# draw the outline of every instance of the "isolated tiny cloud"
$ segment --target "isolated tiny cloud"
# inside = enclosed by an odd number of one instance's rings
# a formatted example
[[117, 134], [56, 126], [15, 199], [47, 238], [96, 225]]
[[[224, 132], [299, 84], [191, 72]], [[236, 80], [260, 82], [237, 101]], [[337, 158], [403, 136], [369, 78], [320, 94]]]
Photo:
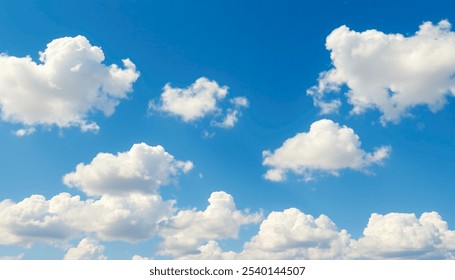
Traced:
[[112, 115], [121, 99], [127, 98], [128, 93], [132, 91], [132, 85], [140, 75], [134, 64], [128, 59], [123, 60], [123, 69], [114, 64], [108, 66], [102, 63], [105, 57], [100, 47], [94, 46], [83, 36], [57, 38], [49, 43], [44, 51], [40, 53], [40, 63], [36, 63], [29, 56], [23, 57], [15, 57], [4, 53], [0, 55], [0, 97], [1, 117], [3, 121], [22, 124], [28, 128], [17, 130], [16, 135], [23, 136], [33, 133], [33, 127], [38, 125], [51, 126], [56, 126], [60, 128], [73, 127], [78, 127], [83, 131], [97, 131], [100, 127], [94, 122], [89, 119], [89, 113], [99, 111], [108, 116]]
[[354, 130], [346, 126], [342, 126], [327, 119], [323, 119], [313, 123], [310, 128], [309, 132], [299, 133], [295, 136], [286, 140], [281, 147], [272, 152], [268, 150], [263, 151], [263, 165], [271, 167], [265, 175], [265, 178], [272, 181], [285, 181], [287, 172], [291, 172], [301, 176], [307, 181], [312, 180], [319, 173], [338, 175], [340, 170], [345, 169], [364, 171], [373, 164], [381, 164], [383, 160], [389, 157], [391, 150], [390, 146], [383, 146], [378, 148], [372, 153], [368, 153], [361, 149], [361, 143], [358, 135], [355, 134]]
[[436, 26], [430, 22], [423, 23], [414, 35], [407, 37], [401, 34], [388, 34], [375, 30], [369, 30], [362, 32], [351, 31], [347, 26], [342, 26], [336, 29], [327, 37], [326, 48], [330, 51], [333, 68], [328, 71], [320, 73], [318, 85], [309, 89], [307, 93], [313, 97], [315, 105], [321, 108], [322, 113], [335, 112], [342, 103], [337, 96], [343, 85], [350, 89], [345, 93], [348, 103], [353, 105], [352, 114], [360, 114], [370, 109], [377, 109], [382, 113], [381, 122], [384, 124], [388, 122], [398, 122], [401, 118], [411, 114], [411, 109], [421, 105], [426, 106], [435, 113], [445, 105], [447, 97], [455, 95], [455, 33], [451, 31], [451, 24], [446, 20], [442, 20]]
[[105, 260], [108, 258], [104, 254], [105, 247], [99, 244], [96, 240], [88, 238], [83, 238], [76, 247], [72, 248], [68, 250], [64, 257], [65, 260]]
[[175, 116], [188, 123], [194, 122], [207, 117], [211, 117], [211, 125], [226, 128], [230, 128], [234, 127], [241, 113], [241, 109], [248, 106], [248, 100], [244, 97], [237, 97], [230, 99], [231, 107], [224, 110], [220, 104], [224, 100], [228, 93], [228, 86], [220, 86], [216, 81], [211, 81], [205, 77], [201, 77], [188, 87], [184, 88], [175, 88], [169, 83], [164, 86], [159, 102], [149, 101], [149, 111], [157, 111], [166, 113]]
[[259, 223], [262, 219], [262, 213], [256, 213], [250, 214], [237, 209], [233, 197], [225, 192], [213, 192], [208, 200], [209, 204], [205, 211], [187, 210], [179, 211], [177, 215], [173, 217], [161, 226], [160, 235], [165, 239], [160, 245], [160, 255], [167, 255], [175, 257], [184, 256], [196, 250], [202, 245], [211, 240], [216, 240], [233, 238], [237, 238], [241, 226], [253, 223]]
[[89, 195], [103, 195], [110, 194], [117, 195], [136, 192], [145, 193], [155, 193], [160, 186], [169, 184], [176, 175], [190, 171], [193, 166], [191, 161], [183, 161], [175, 160], [173, 156], [165, 151], [162, 146], [150, 146], [144, 143], [141, 143], [133, 145], [129, 151], [125, 152], [121, 152], [116, 155], [108, 153], [100, 153], [88, 164], [82, 163], [78, 164], [75, 171], [65, 175], [63, 178], [64, 183], [70, 187], [76, 187], [80, 189], [85, 193]]

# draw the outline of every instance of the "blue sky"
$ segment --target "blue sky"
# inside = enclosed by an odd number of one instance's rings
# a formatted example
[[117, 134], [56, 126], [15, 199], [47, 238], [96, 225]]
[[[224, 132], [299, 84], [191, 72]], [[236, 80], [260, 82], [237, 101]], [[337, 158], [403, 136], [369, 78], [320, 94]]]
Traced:
[[455, 258], [454, 159], [455, 34], [451, 30], [453, 4], [449, 1], [418, 2], [392, 1], [191, 1], [16, 1], [0, 3], [0, 100], [1, 177], [0, 200], [0, 257], [29, 259], [96, 258], [120, 259], [143, 258], [277, 258], [318, 259]]

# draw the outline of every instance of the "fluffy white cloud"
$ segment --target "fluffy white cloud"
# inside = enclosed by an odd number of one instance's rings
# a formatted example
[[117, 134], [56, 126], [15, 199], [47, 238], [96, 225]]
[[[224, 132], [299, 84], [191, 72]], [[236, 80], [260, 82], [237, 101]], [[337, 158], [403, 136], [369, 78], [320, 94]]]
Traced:
[[280, 212], [273, 212], [261, 223], [259, 232], [245, 243], [242, 251], [238, 253], [232, 252], [223, 252], [216, 241], [211, 241], [199, 247], [197, 252], [183, 257], [187, 259], [322, 259], [455, 259], [455, 231], [448, 229], [448, 224], [435, 212], [425, 212], [418, 219], [415, 214], [401, 213], [391, 213], [384, 215], [372, 214], [369, 222], [362, 235], [359, 239], [352, 239], [347, 230], [338, 230], [335, 224], [326, 215], [320, 215], [317, 219], [294, 208], [290, 208]]
[[104, 195], [96, 200], [91, 199], [85, 200], [81, 200], [79, 196], [71, 196], [65, 192], [52, 198], [49, 203], [49, 211], [58, 215], [59, 219], [62, 221], [75, 232], [90, 233], [101, 240], [120, 240], [130, 242], [135, 242], [148, 239], [155, 235], [158, 229], [158, 224], [162, 221], [170, 218], [175, 212], [173, 206], [176, 201], [165, 201], [158, 195], [146, 195], [138, 193], [126, 194], [119, 196]]
[[334, 223], [327, 216], [322, 215], [317, 218], [303, 213], [299, 209], [291, 208], [281, 212], [273, 212], [262, 222], [258, 234], [245, 244], [244, 249], [237, 257], [243, 259], [342, 259], [350, 241], [350, 235], [344, 230], [339, 231]]
[[309, 89], [307, 93], [313, 97], [315, 105], [321, 107], [323, 113], [328, 113], [336, 110], [341, 104], [339, 99], [328, 97], [329, 94], [339, 92], [342, 86], [346, 85], [349, 89], [346, 95], [349, 103], [353, 106], [352, 114], [360, 114], [369, 109], [378, 109], [382, 114], [381, 121], [385, 123], [390, 121], [397, 122], [404, 116], [409, 115], [412, 108], [421, 105], [427, 106], [434, 112], [442, 108], [446, 102], [446, 97], [455, 95], [455, 33], [451, 31], [451, 25], [446, 19], [434, 25], [430, 22], [423, 23], [415, 35], [407, 37], [400, 34], [388, 34], [375, 30], [368, 30], [364, 32], [355, 32], [344, 26], [337, 28], [327, 37], [326, 47], [331, 53], [333, 68], [320, 74], [318, 85]]
[[22, 245], [29, 245], [34, 242], [61, 243], [74, 238], [82, 234], [90, 234], [102, 240], [120, 240], [133, 242], [150, 238], [157, 233], [157, 226], [161, 221], [170, 218], [175, 212], [173, 206], [176, 201], [163, 201], [159, 195], [145, 195], [137, 193], [119, 196], [104, 195], [98, 199], [81, 200], [80, 196], [72, 196], [67, 193], [61, 193], [47, 200], [42, 195], [34, 195], [17, 203], [7, 200], [0, 202], [0, 213], [3, 217], [0, 222], [0, 244], [9, 245], [13, 244]]
[[0, 214], [2, 218], [0, 221], [0, 244], [11, 245], [11, 244], [22, 245], [30, 245], [33, 241], [48, 242], [59, 242], [74, 237], [74, 232], [57, 214], [50, 211], [50, 202], [46, 200], [43, 196], [38, 195], [34, 195], [18, 203], [8, 200], [0, 201]]
[[[149, 110], [154, 110], [164, 112], [179, 117], [185, 122], [193, 122], [207, 116], [212, 116], [212, 125], [227, 128], [233, 127], [237, 121], [241, 112], [240, 108], [248, 106], [248, 100], [244, 97], [236, 97], [231, 99], [230, 103], [235, 107], [227, 109], [227, 113], [223, 113], [223, 109], [218, 105], [228, 95], [228, 87], [224, 86], [220, 87], [216, 81], [211, 81], [204, 77], [200, 77], [191, 85], [185, 88], [173, 88], [169, 83], [165, 85], [158, 104], [152, 101], [149, 102]], [[221, 117], [222, 121], [216, 120]]]
[[176, 257], [184, 256], [196, 252], [197, 249], [205, 243], [211, 240], [215, 240], [231, 238], [237, 238], [240, 227], [247, 224], [254, 223], [258, 223], [262, 218], [262, 214], [258, 213], [251, 214], [237, 210], [233, 197], [225, 192], [213, 192], [208, 200], [209, 204], [205, 211], [187, 210], [179, 211], [177, 215], [173, 217], [163, 225], [160, 234], [164, 239], [160, 246], [161, 250], [159, 255], [170, 255]]
[[238, 119], [242, 113], [241, 109], [249, 106], [249, 104], [248, 100], [244, 97], [237, 97], [230, 100], [230, 103], [233, 104], [234, 108], [228, 108], [226, 114], [222, 120], [223, 121], [212, 121], [212, 125], [213, 125], [224, 128], [231, 128], [235, 126], [235, 125], [238, 121]]
[[175, 160], [173, 156], [166, 152], [162, 146], [149, 146], [143, 142], [139, 144], [134, 144], [128, 152], [122, 152], [115, 155], [108, 153], [100, 153], [87, 165], [83, 163], [78, 164], [75, 171], [64, 176], [63, 180], [65, 184], [71, 187], [77, 187], [89, 195], [118, 194], [139, 192], [142, 193], [155, 193], [159, 187], [170, 183], [173, 177], [182, 172], [186, 173], [193, 168], [193, 164], [189, 161], [186, 162]]
[[[36, 63], [29, 57], [16, 57], [5, 54], [0, 54], [0, 98], [1, 118], [6, 121], [32, 127], [37, 125], [56, 126], [63, 128], [73, 126], [80, 127], [81, 131], [95, 130], [99, 128], [96, 123], [88, 120], [88, 116], [91, 112], [100, 111], [107, 116], [113, 114], [120, 100], [126, 98], [139, 74], [136, 70], [134, 64], [128, 59], [123, 59], [124, 69], [120, 68], [114, 64], [108, 66], [103, 64], [104, 54], [100, 47], [92, 46], [84, 36], [58, 38], [48, 44], [46, 50], [40, 53], [40, 63]], [[23, 131], [19, 130], [18, 135], [22, 136], [31, 132], [30, 128]]]
[[350, 258], [370, 259], [412, 259], [455, 258], [455, 231], [448, 230], [448, 224], [435, 212], [425, 212], [418, 219], [415, 214], [397, 213], [390, 213], [386, 215], [372, 214], [366, 227], [363, 232], [363, 236], [359, 240], [353, 241], [351, 248]]
[[83, 238], [76, 247], [72, 248], [68, 250], [64, 257], [65, 260], [105, 260], [108, 258], [102, 254], [104, 254], [104, 246], [100, 245], [96, 240], [88, 238]]
[[157, 191], [160, 186], [171, 183], [179, 173], [187, 172], [193, 167], [191, 162], [184, 162], [176, 160], [160, 146], [151, 147], [144, 143], [133, 145], [130, 151], [115, 155], [109, 154], [98, 154], [89, 165], [79, 164], [75, 171], [64, 176], [65, 185], [78, 187], [89, 196], [97, 196], [96, 199], [83, 199], [79, 196], [73, 196], [67, 193], [61, 193], [48, 200], [42, 195], [34, 195], [17, 203], [10, 200], [0, 201], [0, 215], [4, 218], [0, 219], [0, 244], [11, 244], [28, 245], [34, 242], [41, 242], [56, 243], [72, 239], [83, 234], [93, 236], [100, 240], [120, 240], [131, 242], [148, 239], [157, 234], [159, 223], [168, 219], [175, 214], [174, 200], [164, 201]]
[[340, 127], [339, 124], [327, 119], [323, 119], [315, 122], [311, 126], [309, 132], [300, 133], [293, 137], [286, 140], [281, 147], [272, 152], [268, 150], [263, 152], [263, 165], [271, 167], [265, 175], [265, 178], [272, 181], [281, 181], [285, 180], [287, 171], [290, 171], [303, 176], [305, 180], [312, 180], [315, 172], [323, 172], [338, 175], [339, 170], [343, 169], [364, 170], [372, 164], [379, 164], [390, 155], [391, 148], [387, 146], [378, 147], [374, 153], [368, 153], [361, 149], [361, 143], [354, 130], [345, 126]]

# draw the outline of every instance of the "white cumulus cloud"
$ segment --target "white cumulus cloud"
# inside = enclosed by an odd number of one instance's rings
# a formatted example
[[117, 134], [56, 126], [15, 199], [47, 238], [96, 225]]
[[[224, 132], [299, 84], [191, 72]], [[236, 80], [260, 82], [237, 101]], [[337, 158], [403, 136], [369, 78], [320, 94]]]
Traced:
[[169, 218], [174, 215], [175, 211], [173, 207], [175, 201], [163, 201], [159, 195], [145, 195], [137, 193], [119, 196], [104, 195], [97, 199], [82, 200], [79, 196], [72, 196], [67, 193], [61, 193], [48, 200], [44, 196], [34, 195], [17, 203], [10, 200], [0, 201], [0, 213], [3, 217], [0, 222], [0, 244], [9, 245], [20, 245], [27, 246], [37, 242], [53, 244], [63, 243], [80, 235], [90, 234], [101, 240], [120, 240], [130, 242], [134, 242], [150, 238], [156, 234], [160, 222]]
[[336, 226], [327, 216], [323, 215], [316, 218], [310, 215], [305, 214], [299, 210], [294, 208], [290, 208], [280, 212], [273, 212], [261, 223], [259, 232], [250, 241], [245, 244], [244, 249], [237, 257], [243, 259], [342, 259], [350, 241], [350, 235], [344, 230], [339, 231]]
[[22, 245], [27, 246], [34, 242], [57, 243], [71, 238], [75, 236], [74, 232], [70, 226], [64, 222], [58, 214], [50, 211], [50, 201], [46, 200], [44, 196], [38, 195], [34, 195], [17, 203], [10, 200], [4, 200], [0, 202], [0, 214], [2, 218], [0, 221], [0, 244], [9, 245]]
[[380, 110], [382, 123], [397, 122], [403, 117], [412, 114], [411, 109], [417, 106], [426, 106], [433, 112], [440, 110], [446, 102], [447, 97], [455, 95], [455, 33], [451, 31], [451, 24], [445, 19], [435, 25], [430, 22], [423, 23], [415, 34], [407, 37], [401, 34], [388, 34], [375, 30], [369, 30], [362, 32], [354, 31], [345, 26], [338, 27], [327, 37], [326, 47], [330, 52], [333, 68], [325, 72], [320, 73], [318, 85], [309, 89], [307, 93], [313, 97], [315, 105], [321, 108], [322, 113], [329, 113], [337, 110], [341, 103], [340, 99], [333, 96], [338, 94], [342, 86], [347, 86], [348, 90], [345, 94], [349, 103], [353, 106], [352, 114], [360, 114], [370, 109]]
[[0, 104], [2, 121], [21, 124], [29, 128], [17, 132], [17, 136], [24, 136], [32, 132], [31, 128], [38, 125], [53, 126], [64, 128], [73, 126], [78, 127], [83, 131], [98, 130], [98, 125], [89, 119], [90, 113], [99, 111], [108, 116], [112, 115], [121, 99], [126, 98], [139, 74], [134, 65], [128, 58], [123, 60], [124, 69], [114, 64], [110, 65], [103, 64], [104, 54], [100, 47], [94, 46], [83, 36], [57, 38], [49, 43], [44, 51], [40, 53], [40, 63], [36, 63], [29, 57], [17, 57], [6, 54], [0, 54]]
[[174, 200], [164, 201], [157, 191], [159, 187], [173, 182], [179, 174], [187, 172], [192, 168], [192, 163], [176, 160], [160, 146], [151, 147], [144, 143], [133, 145], [130, 151], [116, 154], [98, 154], [89, 165], [79, 164], [75, 171], [64, 176], [65, 184], [79, 188], [87, 195], [97, 197], [84, 199], [77, 195], [74, 196], [68, 193], [61, 193], [48, 199], [41, 195], [33, 195], [17, 203], [10, 200], [0, 201], [0, 215], [4, 218], [0, 219], [0, 244], [10, 245], [14, 244], [27, 246], [35, 242], [54, 243], [62, 243], [82, 235], [87, 236], [92, 236], [98, 240], [119, 240], [129, 242], [135, 242], [148, 239], [158, 234], [159, 224], [175, 215]]
[[418, 219], [414, 213], [389, 213], [385, 215], [373, 213], [360, 239], [353, 239], [345, 229], [339, 230], [335, 224], [329, 217], [322, 215], [316, 218], [311, 215], [306, 214], [295, 208], [291, 208], [283, 211], [272, 212], [261, 224], [259, 232], [243, 245], [243, 250], [239, 252], [223, 251], [216, 241], [210, 241], [198, 248], [197, 252], [184, 256], [185, 259], [313, 259], [317, 260], [328, 259], [455, 259], [455, 230], [448, 230], [448, 225], [437, 212], [425, 212]]
[[72, 248], [68, 250], [64, 257], [65, 260], [105, 260], [108, 258], [104, 254], [104, 250], [105, 250], [104, 246], [100, 245], [96, 240], [88, 238], [83, 238], [76, 247]]
[[226, 239], [231, 238], [237, 238], [241, 226], [246, 224], [257, 223], [262, 219], [262, 214], [258, 213], [248, 214], [250, 213], [237, 210], [233, 197], [225, 192], [213, 192], [208, 200], [209, 204], [205, 211], [187, 210], [180, 211], [173, 217], [164, 224], [163, 224], [159, 234], [165, 239], [160, 245], [161, 250], [159, 255], [168, 255], [176, 257], [184, 256], [196, 251], [199, 247], [212, 240]]
[[443, 220], [439, 214], [435, 212], [425, 212], [418, 219], [414, 213], [391, 213], [384, 215], [373, 213], [370, 218], [367, 226], [363, 232], [363, 237], [353, 242], [351, 250], [350, 258], [371, 259], [432, 259], [436, 258], [441, 259], [451, 259], [455, 257], [455, 231], [449, 230], [447, 222]]
[[175, 160], [173, 156], [166, 152], [162, 146], [150, 146], [144, 143], [140, 143], [133, 145], [129, 151], [119, 153], [115, 155], [108, 153], [100, 153], [88, 164], [81, 163], [77, 165], [76, 170], [64, 176], [63, 180], [66, 185], [79, 188], [89, 195], [117, 194], [137, 192], [146, 193], [155, 193], [160, 186], [169, 184], [174, 177], [180, 173], [185, 173], [191, 170], [193, 166], [192, 162], [186, 160], [186, 162]]
[[[248, 100], [244, 97], [236, 97], [229, 100], [234, 108], [228, 108], [226, 113], [219, 104], [224, 100], [228, 93], [228, 86], [220, 86], [216, 81], [211, 81], [205, 77], [200, 77], [192, 84], [185, 88], [173, 88], [170, 83], [165, 85], [158, 104], [153, 101], [149, 101], [149, 110], [161, 111], [180, 118], [185, 122], [193, 122], [208, 116], [212, 118], [212, 125], [227, 128], [232, 128], [238, 120], [238, 118], [241, 113], [240, 108], [248, 106]], [[221, 121], [217, 120], [221, 117]]]
[[323, 119], [315, 122], [311, 126], [309, 132], [299, 133], [293, 137], [286, 140], [279, 148], [272, 152], [268, 150], [263, 152], [263, 165], [271, 167], [265, 175], [265, 178], [272, 181], [282, 181], [286, 179], [286, 173], [290, 171], [299, 175], [302, 175], [305, 180], [312, 180], [316, 172], [321, 172], [336, 175], [342, 169], [364, 170], [372, 164], [379, 164], [390, 155], [391, 148], [387, 146], [378, 147], [373, 153], [368, 153], [361, 149], [361, 143], [359, 137], [351, 128], [337, 124], [332, 121], [327, 119]]

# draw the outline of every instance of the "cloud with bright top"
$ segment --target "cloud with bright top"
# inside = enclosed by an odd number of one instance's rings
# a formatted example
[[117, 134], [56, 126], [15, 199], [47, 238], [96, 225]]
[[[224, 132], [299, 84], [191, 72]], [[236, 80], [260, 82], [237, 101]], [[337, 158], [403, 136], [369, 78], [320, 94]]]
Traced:
[[258, 223], [262, 220], [262, 213], [250, 213], [238, 210], [236, 206], [233, 197], [229, 194], [221, 191], [219, 192], [213, 192], [208, 200], [209, 204], [204, 211], [196, 211], [195, 209], [178, 211], [177, 215], [166, 221], [162, 226], [160, 233], [164, 240], [160, 245], [161, 250], [159, 252], [160, 255], [168, 255], [176, 257], [188, 254], [204, 244], [212, 240], [219, 240], [237, 238], [241, 226]]
[[149, 111], [156, 111], [165, 113], [178, 118], [187, 123], [192, 123], [205, 118], [211, 118], [211, 126], [217, 126], [223, 128], [231, 128], [235, 126], [241, 113], [242, 108], [248, 107], [249, 103], [247, 98], [242, 96], [230, 99], [231, 107], [224, 110], [221, 104], [228, 94], [229, 88], [226, 86], [220, 86], [216, 81], [212, 81], [205, 77], [200, 77], [192, 84], [185, 88], [172, 87], [170, 83], [166, 84], [163, 89], [159, 102], [149, 101]]
[[385, 159], [389, 157], [391, 150], [391, 146], [381, 146], [371, 153], [364, 151], [361, 147], [360, 139], [353, 129], [346, 126], [340, 126], [339, 124], [327, 119], [323, 119], [313, 123], [310, 127], [310, 131], [300, 133], [284, 141], [282, 146], [273, 151], [267, 150], [263, 151], [263, 165], [271, 168], [266, 173], [264, 177], [268, 180], [278, 182], [286, 180], [286, 175], [290, 172], [302, 176], [305, 181], [313, 180], [319, 174], [324, 174], [339, 175], [340, 170], [348, 169], [364, 171], [373, 164], [381, 164]]
[[78, 127], [83, 131], [95, 131], [100, 130], [98, 124], [90, 119], [91, 114], [98, 111], [107, 116], [112, 115], [121, 100], [127, 98], [132, 89], [132, 84], [139, 78], [139, 73], [131, 60], [123, 59], [124, 69], [114, 64], [110, 65], [102, 64], [105, 58], [102, 49], [96, 46], [92, 46], [86, 37], [80, 35], [75, 37], [65, 37], [56, 39], [49, 43], [44, 51], [40, 52], [39, 63], [34, 62], [29, 56], [23, 57], [15, 57], [4, 53], [0, 55], [0, 97], [1, 119], [7, 122], [20, 124], [25, 127], [17, 131], [15, 135], [22, 136], [33, 134], [35, 126], [56, 126], [60, 128]]
[[378, 110], [381, 114], [381, 121], [384, 125], [389, 122], [397, 123], [404, 117], [412, 115], [412, 108], [424, 106], [435, 112], [443, 108], [449, 97], [455, 96], [455, 33], [451, 31], [451, 24], [445, 19], [436, 24], [426, 22], [422, 24], [414, 35], [407, 37], [401, 34], [386, 34], [377, 30], [370, 30], [359, 32], [351, 30], [346, 26], [342, 26], [332, 31], [326, 40], [326, 47], [330, 52], [333, 68], [320, 73], [318, 85], [312, 87], [306, 92], [312, 97], [316, 106], [321, 108], [322, 113], [331, 113], [337, 111], [342, 103], [339, 97], [342, 86], [347, 86], [348, 91], [344, 93], [348, 103], [353, 106], [351, 114], [361, 114], [371, 109]]

